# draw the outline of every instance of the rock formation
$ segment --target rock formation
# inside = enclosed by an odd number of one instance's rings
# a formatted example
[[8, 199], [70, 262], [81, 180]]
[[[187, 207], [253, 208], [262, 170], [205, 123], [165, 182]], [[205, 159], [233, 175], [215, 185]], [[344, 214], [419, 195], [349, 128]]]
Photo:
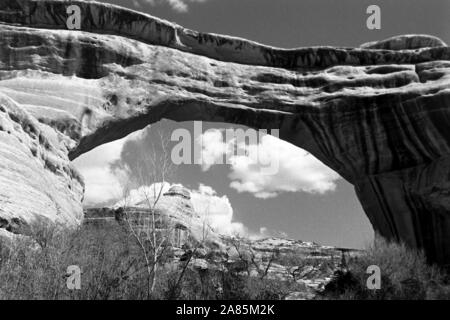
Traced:
[[[171, 252], [168, 264], [171, 270], [184, 267], [183, 262], [190, 258], [189, 268], [201, 274], [227, 271], [244, 276], [261, 277], [260, 273], [268, 269], [265, 278], [278, 282], [293, 283], [298, 284], [297, 289], [289, 295], [286, 299], [312, 299], [325, 289], [326, 284], [331, 281], [336, 270], [341, 270], [346, 267], [344, 259], [358, 256], [358, 250], [341, 249], [298, 240], [274, 238], [257, 239], [239, 238], [220, 234], [205, 224], [203, 218], [195, 211], [191, 202], [189, 190], [178, 186], [172, 186], [157, 202], [155, 206], [155, 216], [157, 228], [163, 237], [167, 237]], [[121, 202], [114, 208], [93, 208], [85, 209], [84, 225], [90, 227], [101, 230], [122, 230], [129, 234], [131, 225], [133, 231], [145, 240], [150, 230], [148, 220], [151, 216], [148, 201], [153, 204], [154, 198], [142, 193], [129, 202], [125, 208]], [[301, 264], [295, 263], [302, 260]]]
[[157, 200], [153, 196], [152, 192], [145, 193], [141, 192], [137, 194], [135, 199], [120, 202], [112, 208], [89, 208], [84, 210], [84, 223], [92, 224], [100, 226], [110, 223], [116, 224], [117, 223], [123, 224], [125, 228], [129, 228], [128, 221], [134, 229], [137, 234], [145, 233], [143, 236], [147, 236], [152, 229], [152, 211], [151, 209], [154, 205], [155, 221], [155, 227], [163, 233], [162, 236], [170, 237], [171, 243], [174, 247], [181, 248], [191, 238], [195, 241], [203, 241], [205, 236], [208, 235], [208, 241], [213, 247], [220, 246], [220, 235], [214, 232], [194, 209], [192, 202], [190, 200], [190, 191], [177, 185], [173, 186]]
[[[266, 129], [280, 128], [280, 138], [309, 151], [352, 184], [375, 230], [387, 238], [404, 241], [412, 247], [423, 248], [431, 261], [450, 263], [450, 167], [448, 159], [450, 150], [450, 48], [437, 38], [426, 36], [401, 36], [355, 48], [318, 47], [291, 49], [274, 48], [242, 39], [196, 32], [144, 14], [114, 6], [94, 2], [50, 0], [2, 0], [0, 4], [0, 169], [0, 216], [8, 226], [17, 217], [26, 225], [38, 216], [71, 225], [81, 220], [82, 183], [69, 161], [99, 145], [119, 138], [164, 118], [177, 121], [198, 120], [228, 122]], [[81, 30], [66, 30], [68, 3], [81, 7]]]

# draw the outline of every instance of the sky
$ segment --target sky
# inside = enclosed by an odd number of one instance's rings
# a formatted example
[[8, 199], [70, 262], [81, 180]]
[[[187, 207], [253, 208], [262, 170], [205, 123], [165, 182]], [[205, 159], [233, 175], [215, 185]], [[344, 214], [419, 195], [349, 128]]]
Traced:
[[[223, 141], [223, 128], [244, 128], [227, 124], [203, 123], [202, 146], [202, 164], [184, 164], [176, 166], [170, 183], [183, 185], [192, 191], [194, 207], [201, 212], [206, 212], [213, 217], [212, 223], [223, 233], [244, 233], [251, 236], [280, 236], [342, 247], [363, 248], [374, 238], [373, 230], [358, 201], [350, 184], [305, 151], [270, 136], [262, 137], [248, 155], [238, 157], [229, 155], [229, 164], [215, 165], [208, 163], [216, 159], [222, 151], [229, 152], [229, 144]], [[288, 48], [322, 45], [353, 47], [371, 41], [384, 39], [395, 35], [417, 33], [437, 36], [450, 44], [450, 0], [387, 0], [383, 1], [347, 0], [110, 0], [103, 0], [154, 15], [177, 23], [185, 27], [200, 31], [238, 36], [270, 45]], [[134, 176], [133, 170], [124, 170], [132, 167], [142, 150], [149, 150], [149, 143], [159, 140], [156, 132], [163, 132], [167, 140], [177, 128], [193, 132], [194, 122], [179, 123], [164, 120], [148, 129], [134, 133], [126, 138], [99, 147], [75, 160], [75, 164], [86, 179], [86, 206], [111, 205], [119, 200], [123, 189], [124, 176]], [[381, 30], [369, 30], [366, 26], [366, 8], [374, 3], [381, 8]], [[254, 150], [262, 152], [266, 158], [277, 163], [279, 169], [275, 175], [261, 175], [261, 167], [255, 160]], [[171, 150], [178, 144], [175, 140], [170, 145]], [[201, 143], [193, 138], [192, 144]]]

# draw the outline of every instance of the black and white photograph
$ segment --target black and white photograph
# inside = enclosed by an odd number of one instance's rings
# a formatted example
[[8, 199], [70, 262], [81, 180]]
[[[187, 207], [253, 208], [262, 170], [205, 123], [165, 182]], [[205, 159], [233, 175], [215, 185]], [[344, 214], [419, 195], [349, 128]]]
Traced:
[[246, 316], [287, 319], [281, 309], [312, 302], [317, 306], [338, 300], [450, 300], [450, 46], [450, 0], [0, 0], [0, 300], [128, 300], [146, 302], [178, 319]]

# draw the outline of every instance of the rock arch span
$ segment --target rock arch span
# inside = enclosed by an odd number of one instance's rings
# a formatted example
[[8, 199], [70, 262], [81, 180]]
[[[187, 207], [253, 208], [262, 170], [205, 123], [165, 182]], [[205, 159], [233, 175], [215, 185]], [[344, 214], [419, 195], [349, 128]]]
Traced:
[[93, 2], [71, 1], [82, 9], [81, 31], [65, 30], [66, 2], [59, 0], [3, 0], [0, 8], [0, 234], [25, 233], [29, 224], [40, 218], [75, 226], [82, 218], [83, 181], [69, 161], [97, 146], [119, 138], [164, 118], [177, 121], [198, 120], [228, 122], [266, 129], [280, 129], [280, 138], [306, 149], [353, 184], [364, 209], [376, 231], [391, 239], [404, 241], [412, 247], [423, 248], [432, 262], [449, 263], [450, 257], [450, 48], [436, 37], [417, 35], [400, 36], [355, 48], [318, 47], [291, 49], [274, 48], [242, 39], [196, 32], [157, 18], [115, 6]]

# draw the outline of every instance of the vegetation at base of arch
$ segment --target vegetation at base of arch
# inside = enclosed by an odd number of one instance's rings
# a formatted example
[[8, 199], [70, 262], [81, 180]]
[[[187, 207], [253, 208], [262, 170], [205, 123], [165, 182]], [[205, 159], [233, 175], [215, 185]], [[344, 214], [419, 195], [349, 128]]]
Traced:
[[[123, 225], [112, 224], [100, 229], [94, 225], [85, 225], [71, 232], [61, 232], [54, 228], [43, 226], [34, 228], [28, 238], [23, 237], [11, 243], [4, 241], [0, 243], [0, 299], [50, 299], [54, 300], [75, 299], [99, 300], [114, 299], [190, 299], [194, 300], [215, 299], [271, 299], [275, 300], [284, 299], [294, 292], [306, 292], [305, 286], [294, 281], [282, 281], [265, 277], [263, 273], [253, 277], [237, 264], [232, 268], [203, 270], [185, 266], [195, 254], [196, 242], [184, 247], [184, 260], [177, 258], [173, 248], [169, 247], [159, 261], [162, 271], [158, 277], [152, 294], [148, 298], [147, 274], [144, 270], [146, 266], [136, 242]], [[314, 299], [450, 299], [449, 275], [436, 267], [427, 265], [423, 254], [412, 251], [403, 245], [396, 244], [377, 238], [374, 244], [359, 256], [349, 258], [345, 269], [338, 271], [322, 293]], [[373, 291], [366, 288], [367, 276], [366, 271], [368, 265], [378, 265], [382, 271], [382, 286], [380, 290]], [[78, 265], [81, 270], [81, 290], [71, 290], [67, 288], [67, 268], [71, 265]], [[291, 256], [276, 257], [273, 263], [296, 266], [303, 263], [295, 254]], [[205, 259], [213, 261], [218, 258], [209, 253]]]
[[[322, 299], [365, 300], [421, 300], [450, 299], [450, 273], [442, 268], [427, 264], [425, 256], [423, 252], [410, 249], [406, 245], [388, 241], [377, 234], [374, 242], [365, 249], [361, 255], [348, 259], [346, 269], [336, 272], [334, 278], [327, 286], [322, 295]], [[377, 290], [368, 290], [366, 283], [369, 276], [366, 272], [367, 266], [375, 265], [379, 267], [381, 272], [381, 288]]]

